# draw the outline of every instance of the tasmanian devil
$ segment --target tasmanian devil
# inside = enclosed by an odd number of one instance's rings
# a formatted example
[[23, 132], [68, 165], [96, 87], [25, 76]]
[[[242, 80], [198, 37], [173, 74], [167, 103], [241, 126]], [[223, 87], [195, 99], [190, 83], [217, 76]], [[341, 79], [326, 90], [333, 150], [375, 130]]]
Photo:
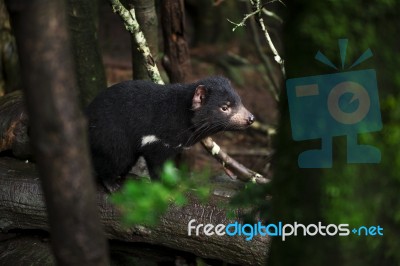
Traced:
[[205, 137], [224, 130], [238, 130], [246, 128], [253, 123], [254, 117], [243, 105], [239, 96], [233, 89], [228, 79], [221, 77], [210, 77], [191, 84], [180, 84], [160, 85], [147, 81], [125, 81], [112, 86], [98, 95], [88, 107], [86, 113], [88, 117], [89, 137], [94, 167], [97, 176], [111, 192], [119, 187], [118, 180], [125, 177], [141, 155], [144, 157], [152, 179], [158, 179], [160, 168], [167, 159], [171, 158], [184, 149], [191, 146]]

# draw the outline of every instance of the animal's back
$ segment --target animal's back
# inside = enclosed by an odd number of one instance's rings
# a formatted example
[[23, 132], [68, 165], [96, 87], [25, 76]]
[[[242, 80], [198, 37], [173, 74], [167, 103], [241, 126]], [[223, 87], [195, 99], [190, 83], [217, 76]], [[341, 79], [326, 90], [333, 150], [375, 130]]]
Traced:
[[157, 92], [163, 90], [161, 86], [155, 84], [148, 81], [125, 81], [112, 86], [98, 95], [88, 107], [86, 111], [89, 119], [89, 129], [93, 134], [100, 133], [104, 135], [104, 131], [110, 132], [110, 136], [115, 134], [119, 135], [123, 133], [128, 134], [135, 135], [135, 131], [140, 131], [143, 127], [154, 119], [154, 106], [161, 103], [156, 96]]

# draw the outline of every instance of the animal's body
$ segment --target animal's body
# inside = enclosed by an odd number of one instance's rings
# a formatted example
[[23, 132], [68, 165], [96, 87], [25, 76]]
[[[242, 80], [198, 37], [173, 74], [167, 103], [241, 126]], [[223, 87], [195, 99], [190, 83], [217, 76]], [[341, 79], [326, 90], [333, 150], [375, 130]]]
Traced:
[[240, 98], [232, 88], [229, 81], [222, 77], [210, 77], [191, 84], [180, 84], [158, 85], [148, 81], [125, 81], [112, 86], [98, 95], [88, 107], [86, 111], [89, 127], [89, 136], [93, 162], [96, 174], [109, 190], [113, 190], [119, 177], [124, 178], [140, 156], [144, 157], [152, 179], [158, 179], [160, 168], [166, 160], [173, 157], [183, 149], [191, 146], [205, 137], [224, 130], [237, 130], [246, 128], [254, 121], [254, 117], [242, 104]]

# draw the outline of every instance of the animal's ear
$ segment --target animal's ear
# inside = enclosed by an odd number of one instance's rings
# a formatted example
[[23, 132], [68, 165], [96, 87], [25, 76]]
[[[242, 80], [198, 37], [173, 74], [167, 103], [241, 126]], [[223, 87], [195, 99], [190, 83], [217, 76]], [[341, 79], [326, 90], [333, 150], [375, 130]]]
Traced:
[[204, 103], [205, 98], [207, 91], [207, 90], [204, 85], [200, 85], [196, 88], [192, 101], [192, 109], [195, 110], [201, 107]]

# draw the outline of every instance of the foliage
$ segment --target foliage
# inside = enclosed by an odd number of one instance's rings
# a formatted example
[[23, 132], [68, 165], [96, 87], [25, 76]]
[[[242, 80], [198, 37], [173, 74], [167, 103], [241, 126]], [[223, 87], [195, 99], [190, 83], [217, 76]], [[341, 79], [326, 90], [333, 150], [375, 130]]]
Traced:
[[[374, 134], [361, 135], [361, 142], [376, 146], [380, 149], [382, 156], [381, 164], [374, 165], [347, 165], [343, 163], [339, 164], [335, 172], [327, 171], [323, 176], [325, 183], [325, 202], [328, 207], [325, 212], [325, 217], [330, 221], [340, 223], [348, 223], [355, 226], [366, 225], [381, 225], [384, 229], [384, 237], [373, 237], [367, 238], [363, 241], [355, 238], [349, 238], [341, 239], [342, 251], [347, 261], [352, 261], [354, 265], [377, 264], [377, 259], [387, 261], [400, 261], [400, 242], [398, 238], [400, 223], [400, 202], [399, 198], [400, 180], [399, 170], [400, 166], [400, 155], [396, 147], [400, 141], [400, 118], [398, 106], [400, 99], [393, 96], [388, 96], [382, 100], [381, 108], [387, 119], [381, 132]], [[354, 253], [363, 254], [360, 258], [355, 259]]]
[[304, 238], [296, 238], [284, 243], [274, 242], [275, 246], [271, 261], [277, 262], [286, 254], [291, 254], [292, 258], [280, 262], [283, 266], [286, 262], [301, 261], [305, 265], [337, 264], [344, 265], [397, 265], [400, 261], [400, 255], [395, 251], [400, 249], [400, 242], [397, 238], [400, 226], [400, 203], [398, 195], [400, 180], [398, 173], [400, 166], [400, 158], [396, 147], [400, 141], [400, 113], [398, 108], [400, 101], [398, 89], [400, 85], [397, 70], [400, 60], [398, 49], [399, 38], [396, 32], [400, 31], [396, 12], [400, 7], [398, 1], [351, 1], [337, 0], [333, 1], [295, 1], [289, 8], [290, 15], [286, 18], [287, 25], [285, 33], [287, 53], [288, 78], [331, 73], [335, 71], [313, 60], [315, 54], [319, 49], [338, 66], [340, 60], [337, 44], [338, 38], [349, 38], [349, 46], [346, 66], [350, 65], [364, 51], [370, 47], [375, 57], [360, 65], [356, 69], [374, 68], [377, 73], [383, 124], [382, 132], [359, 135], [359, 142], [378, 147], [382, 155], [381, 164], [362, 164], [350, 165], [346, 163], [346, 137], [333, 138], [334, 164], [332, 168], [323, 170], [312, 169], [306, 170], [297, 168], [297, 157], [300, 152], [321, 145], [317, 143], [292, 143], [286, 103], [282, 103], [281, 135], [278, 140], [278, 172], [273, 182], [274, 218], [283, 220], [334, 223], [348, 223], [351, 227], [379, 225], [384, 228], [384, 237], [360, 237], [352, 235], [340, 238], [336, 237], [318, 239]]
[[[349, 58], [357, 58], [362, 51], [370, 46], [376, 56], [367, 66], [377, 70], [381, 101], [381, 108], [384, 124], [382, 132], [360, 135], [360, 142], [378, 147], [382, 155], [382, 162], [377, 165], [349, 165], [345, 163], [346, 154], [345, 141], [336, 141], [336, 148], [339, 163], [333, 169], [322, 172], [322, 185], [323, 216], [327, 221], [337, 223], [348, 223], [352, 226], [369, 225], [381, 225], [384, 229], [384, 237], [367, 238], [363, 240], [352, 237], [340, 239], [341, 246], [340, 250], [346, 262], [357, 265], [400, 262], [400, 255], [395, 251], [400, 249], [400, 243], [397, 238], [400, 221], [400, 204], [398, 193], [400, 186], [400, 179], [398, 173], [400, 166], [400, 157], [396, 147], [400, 141], [400, 115], [399, 111], [400, 98], [397, 90], [400, 86], [398, 75], [395, 70], [400, 63], [400, 55], [396, 47], [399, 41], [396, 33], [399, 29], [396, 12], [400, 7], [398, 1], [391, 0], [385, 1], [338, 1], [320, 2], [308, 7], [320, 15], [312, 16], [300, 27], [302, 33], [310, 38], [312, 42], [326, 48], [326, 52], [333, 58], [338, 55], [336, 45], [332, 38], [348, 36], [350, 40]], [[366, 67], [361, 65], [361, 69]]]
[[[349, 47], [345, 66], [349, 66], [369, 47], [373, 52], [373, 57], [354, 69], [376, 69], [383, 124], [383, 131], [359, 135], [359, 143], [378, 147], [382, 155], [381, 164], [363, 164], [349, 165], [346, 161], [346, 137], [338, 137], [333, 139], [334, 165], [330, 169], [299, 169], [297, 163], [298, 154], [305, 150], [320, 147], [320, 141], [294, 142], [292, 139], [286, 94], [282, 93], [280, 105], [281, 119], [276, 144], [276, 153], [273, 163], [275, 169], [272, 183], [261, 187], [250, 187], [234, 199], [234, 203], [248, 206], [252, 203], [259, 209], [250, 212], [263, 215], [267, 222], [300, 222], [306, 224], [321, 222], [325, 224], [349, 223], [351, 227], [379, 225], [384, 228], [384, 237], [361, 237], [353, 235], [346, 237], [292, 237], [284, 242], [274, 237], [271, 249], [270, 265], [400, 265], [400, 242], [398, 238], [400, 231], [400, 174], [400, 154], [397, 147], [400, 142], [400, 77], [397, 70], [400, 65], [398, 12], [400, 8], [400, 2], [395, 0], [376, 1], [378, 0], [356, 1], [335, 0], [323, 1], [298, 0], [285, 2], [287, 5], [284, 34], [285, 58], [287, 77], [291, 78], [334, 73], [335, 71], [313, 59], [318, 49], [329, 58], [335, 65], [339, 65], [340, 59], [337, 40], [343, 38], [349, 39]], [[272, 203], [264, 200], [267, 195], [272, 195]]]
[[200, 173], [195, 173], [190, 176], [187, 168], [183, 167], [179, 170], [175, 168], [173, 162], [169, 161], [164, 164], [161, 176], [161, 182], [150, 182], [149, 179], [142, 178], [141, 180], [127, 180], [120, 191], [112, 195], [112, 202], [116, 204], [122, 211], [122, 220], [127, 225], [139, 224], [154, 225], [159, 221], [161, 215], [166, 212], [169, 205], [173, 204], [180, 206], [187, 204], [187, 200], [186, 195], [189, 191], [198, 197], [202, 200], [207, 199], [209, 189], [205, 184], [208, 171]]

